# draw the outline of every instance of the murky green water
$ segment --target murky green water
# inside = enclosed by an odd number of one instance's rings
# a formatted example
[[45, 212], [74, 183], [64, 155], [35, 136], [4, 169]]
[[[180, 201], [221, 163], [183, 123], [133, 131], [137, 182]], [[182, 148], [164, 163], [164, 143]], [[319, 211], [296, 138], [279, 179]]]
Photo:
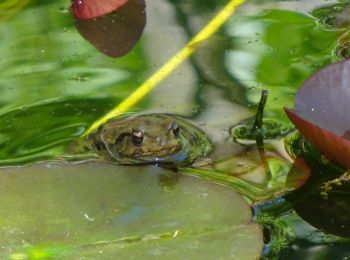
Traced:
[[[226, 1], [220, 0], [195, 1], [159, 0], [146, 1], [147, 24], [140, 40], [128, 54], [118, 59], [108, 57], [99, 52], [80, 35], [75, 27], [75, 22], [69, 10], [70, 0], [46, 1], [34, 0], [26, 1], [5, 0], [0, 6], [0, 165], [15, 165], [71, 155], [70, 146], [93, 122], [127, 97], [191, 39], [222, 8]], [[335, 24], [336, 16], [346, 7], [346, 1], [305, 0], [301, 1], [247, 1], [216, 34], [199, 45], [192, 56], [186, 60], [141, 101], [128, 112], [161, 112], [177, 114], [191, 119], [206, 131], [216, 147], [213, 159], [227, 159], [233, 155], [246, 156], [246, 146], [233, 143], [229, 129], [241, 121], [253, 118], [262, 88], [270, 91], [264, 118], [273, 120], [284, 129], [292, 128], [283, 111], [284, 106], [292, 106], [294, 94], [305, 79], [322, 66], [347, 57], [347, 42], [349, 30], [345, 22], [340, 25]], [[323, 239], [309, 239], [312, 230], [300, 232], [283, 244], [284, 248], [290, 248], [288, 257], [308, 256], [312, 259], [328, 259], [323, 254], [321, 258], [312, 258], [311, 251], [327, 242], [349, 245], [343, 238]], [[288, 172], [293, 160], [284, 152], [283, 141], [269, 143], [269, 156], [279, 163], [269, 163], [275, 172]], [[290, 208], [286, 222], [290, 227], [302, 222], [306, 230], [313, 229]], [[334, 258], [350, 257], [349, 249], [339, 246], [340, 253]], [[300, 240], [313, 245], [300, 249], [294, 245]], [[327, 247], [326, 252], [333, 252], [331, 247]], [[260, 180], [264, 185], [268, 185], [266, 180]]]

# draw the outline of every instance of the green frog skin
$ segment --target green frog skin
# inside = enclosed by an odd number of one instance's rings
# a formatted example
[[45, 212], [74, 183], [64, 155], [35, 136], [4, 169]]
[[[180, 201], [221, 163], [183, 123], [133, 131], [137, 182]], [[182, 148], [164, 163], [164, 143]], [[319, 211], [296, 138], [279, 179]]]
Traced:
[[187, 165], [191, 163], [198, 158], [203, 157], [209, 154], [213, 147], [204, 132], [192, 124], [177, 116], [166, 114], [155, 113], [153, 114], [135, 115], [126, 117], [121, 117], [110, 120], [99, 128], [96, 132], [89, 134], [88, 139], [90, 145], [96, 153], [108, 160], [116, 161], [116, 163], [133, 165], [142, 164], [164, 164], [180, 166]]

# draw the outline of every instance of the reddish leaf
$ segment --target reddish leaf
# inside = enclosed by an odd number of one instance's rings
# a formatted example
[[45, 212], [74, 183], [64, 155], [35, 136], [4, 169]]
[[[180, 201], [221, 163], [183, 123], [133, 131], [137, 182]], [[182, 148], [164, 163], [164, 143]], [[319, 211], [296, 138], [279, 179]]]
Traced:
[[110, 13], [116, 10], [128, 2], [128, 0], [73, 0], [72, 2], [72, 6], [71, 6], [73, 13], [74, 17], [78, 19], [90, 19], [105, 15], [106, 14]]
[[125, 54], [136, 44], [142, 33], [146, 23], [145, 4], [145, 0], [129, 0], [124, 6], [113, 12], [97, 18], [88, 20], [76, 20], [76, 27], [82, 36], [100, 51], [109, 56], [114, 57], [119, 57]]
[[315, 73], [310, 79], [306, 81], [296, 94], [295, 101], [295, 110], [285, 109], [287, 114], [290, 119], [304, 136], [324, 154], [333, 161], [346, 168], [350, 168], [350, 141], [349, 137], [350, 123], [350, 60], [345, 60], [328, 66]]
[[350, 141], [338, 136], [337, 135], [310, 122], [306, 120], [301, 117], [294, 111], [290, 109], [284, 108], [288, 116], [293, 123], [303, 135], [307, 139], [324, 154], [331, 160], [347, 168], [350, 168]]

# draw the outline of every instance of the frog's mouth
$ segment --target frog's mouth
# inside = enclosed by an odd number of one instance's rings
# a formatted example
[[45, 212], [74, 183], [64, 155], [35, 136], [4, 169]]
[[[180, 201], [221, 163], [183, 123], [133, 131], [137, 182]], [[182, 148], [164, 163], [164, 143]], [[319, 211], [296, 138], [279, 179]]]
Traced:
[[171, 164], [178, 165], [184, 162], [185, 162], [189, 155], [190, 150], [189, 149], [188, 145], [185, 144], [180, 146], [174, 147], [167, 149], [166, 153], [164, 153], [165, 149], [158, 149], [159, 153], [158, 154], [156, 150], [151, 151], [151, 152], [133, 156], [132, 157], [140, 163], [138, 164]]
[[144, 157], [157, 157], [157, 156], [161, 157], [173, 154], [175, 154], [182, 149], [182, 145], [178, 145], [176, 146], [169, 146], [167, 147], [165, 146], [158, 149], [154, 149], [146, 150], [141, 147], [139, 149], [135, 149], [134, 153], [131, 155], [134, 157], [139, 157], [137, 156]]
[[174, 145], [168, 145], [156, 147], [152, 147], [153, 149], [148, 150], [144, 147], [141, 146], [135, 149], [131, 154], [127, 154], [119, 151], [113, 153], [109, 148], [108, 153], [117, 161], [122, 164], [172, 164], [176, 165], [181, 164], [188, 158], [190, 151], [190, 144], [185, 138], [181, 138], [178, 144]]

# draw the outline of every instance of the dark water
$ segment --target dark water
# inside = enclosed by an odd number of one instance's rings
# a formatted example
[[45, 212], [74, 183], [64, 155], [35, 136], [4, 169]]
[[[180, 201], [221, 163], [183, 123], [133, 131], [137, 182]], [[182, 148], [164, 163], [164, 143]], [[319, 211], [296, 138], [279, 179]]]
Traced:
[[[222, 0], [195, 1], [159, 0], [148, 1], [146, 11], [147, 23], [140, 40], [128, 54], [118, 59], [105, 56], [88, 43], [78, 32], [69, 9], [70, 2], [66, 0], [50, 1], [25, 1], [5, 0], [0, 5], [0, 99], [0, 165], [14, 165], [59, 157], [65, 154], [70, 143], [79, 138], [92, 123], [127, 97], [189, 41], [227, 2]], [[228, 130], [243, 120], [251, 120], [255, 113], [262, 89], [268, 89], [269, 95], [265, 111], [265, 118], [276, 122], [275, 128], [287, 130], [292, 128], [283, 111], [284, 106], [293, 107], [293, 97], [302, 82], [318, 69], [328, 64], [350, 56], [348, 49], [349, 28], [346, 16], [346, 1], [247, 1], [218, 32], [196, 47], [194, 54], [180, 65], [151, 92], [128, 112], [161, 112], [172, 113], [191, 118], [205, 130], [216, 145], [215, 159], [227, 158], [231, 153], [244, 157], [245, 146], [234, 144]], [[334, 259], [345, 259], [350, 256], [349, 244], [346, 239], [349, 234], [332, 234], [313, 228], [303, 220], [287, 199], [281, 210], [275, 217], [274, 209], [266, 208], [267, 217], [279, 219], [293, 235], [276, 236], [282, 246], [272, 245], [270, 252], [266, 247], [266, 254], [280, 255], [286, 258], [327, 259], [331, 254]], [[273, 159], [270, 163], [282, 177], [291, 168], [292, 158], [284, 151], [283, 140], [269, 144]], [[282, 130], [277, 139], [287, 132]]]

